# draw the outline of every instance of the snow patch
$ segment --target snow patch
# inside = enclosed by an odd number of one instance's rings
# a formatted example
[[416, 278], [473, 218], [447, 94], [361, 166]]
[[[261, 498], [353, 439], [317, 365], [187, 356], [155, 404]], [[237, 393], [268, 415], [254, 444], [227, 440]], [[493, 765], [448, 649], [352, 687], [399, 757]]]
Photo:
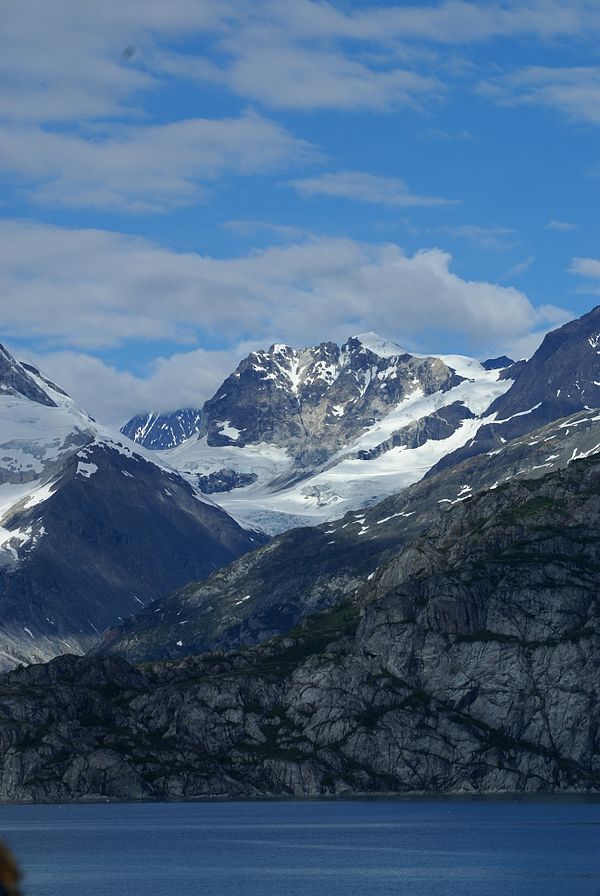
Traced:
[[98, 467], [96, 464], [79, 461], [76, 473], [78, 475], [88, 479], [96, 472], [98, 471]]
[[242, 431], [233, 426], [230, 421], [226, 421], [219, 425], [219, 431], [220, 433], [233, 441], [237, 441]]

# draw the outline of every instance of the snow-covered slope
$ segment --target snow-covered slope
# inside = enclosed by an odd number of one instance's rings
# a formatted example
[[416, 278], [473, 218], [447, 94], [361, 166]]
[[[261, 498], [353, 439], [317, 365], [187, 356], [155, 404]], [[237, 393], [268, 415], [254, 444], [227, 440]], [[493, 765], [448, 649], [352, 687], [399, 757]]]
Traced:
[[64, 651], [79, 652], [90, 647], [104, 628], [158, 596], [198, 576], [204, 576], [263, 540], [257, 533], [244, 530], [202, 493], [194, 482], [121, 435], [101, 428], [55, 385], [44, 379], [35, 368], [19, 364], [0, 346], [0, 667], [35, 660], [44, 660]]
[[370, 505], [413, 484], [443, 457], [469, 442], [485, 421], [487, 407], [507, 390], [512, 382], [470, 358], [452, 355], [437, 358], [414, 355], [372, 333], [351, 338], [340, 348], [331, 342], [298, 351], [280, 344], [248, 356], [202, 409], [201, 434], [168, 451], [157, 452], [165, 463], [196, 477], [201, 488], [212, 473], [226, 490], [211, 490], [213, 499], [238, 519], [274, 534], [297, 525], [309, 525], [338, 517], [347, 511]]

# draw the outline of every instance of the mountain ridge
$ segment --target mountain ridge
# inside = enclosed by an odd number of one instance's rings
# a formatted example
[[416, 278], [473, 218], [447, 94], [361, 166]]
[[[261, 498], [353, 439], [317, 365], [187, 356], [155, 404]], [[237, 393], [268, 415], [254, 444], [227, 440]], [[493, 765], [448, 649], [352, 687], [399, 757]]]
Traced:
[[106, 626], [143, 604], [198, 576], [204, 576], [265, 539], [261, 534], [245, 530], [198, 490], [194, 483], [139, 446], [100, 426], [33, 366], [23, 366], [4, 349], [0, 350], [0, 667], [50, 658], [58, 653], [88, 650]]

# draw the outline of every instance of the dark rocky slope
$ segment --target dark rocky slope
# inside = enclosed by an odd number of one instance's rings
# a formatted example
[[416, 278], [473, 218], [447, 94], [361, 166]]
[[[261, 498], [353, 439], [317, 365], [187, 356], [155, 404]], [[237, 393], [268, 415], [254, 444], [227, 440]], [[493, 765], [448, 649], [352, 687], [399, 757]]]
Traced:
[[48, 664], [15, 671], [0, 677], [0, 799], [37, 801], [100, 798], [187, 798], [207, 796], [306, 795], [416, 791], [478, 792], [600, 789], [600, 458], [593, 456], [535, 480], [517, 480], [459, 503], [436, 516], [427, 532], [394, 556], [346, 603], [312, 618], [287, 635], [256, 648], [134, 669], [118, 657], [60, 658]]
[[47, 501], [28, 508], [26, 503], [16, 507], [2, 524], [18, 531], [33, 529], [44, 532], [32, 549], [10, 565], [0, 566], [0, 642], [4, 653], [14, 661], [30, 662], [61, 653], [89, 651], [105, 628], [192, 579], [203, 578], [264, 541], [263, 535], [243, 529], [219, 508], [197, 498], [192, 486], [175, 472], [169, 472], [136, 456], [99, 443], [85, 447], [85, 464], [97, 468], [89, 478], [78, 473], [82, 452], [72, 456], [62, 467]]

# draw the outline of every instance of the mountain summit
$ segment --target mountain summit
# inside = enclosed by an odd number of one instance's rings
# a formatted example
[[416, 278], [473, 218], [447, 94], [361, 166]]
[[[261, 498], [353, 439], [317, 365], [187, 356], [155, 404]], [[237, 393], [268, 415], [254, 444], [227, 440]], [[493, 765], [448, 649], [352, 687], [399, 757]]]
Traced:
[[[199, 433], [161, 456], [170, 465], [197, 477], [198, 486], [236, 516], [271, 533], [337, 516], [344, 511], [370, 504], [398, 491], [420, 478], [439, 458], [465, 444], [481, 424], [479, 418], [494, 399], [509, 388], [510, 380], [499, 380], [500, 370], [488, 370], [477, 361], [460, 356], [417, 356], [371, 332], [349, 338], [341, 347], [331, 341], [299, 350], [281, 343], [249, 354], [198, 412]], [[169, 414], [153, 421], [152, 432], [172, 429]], [[133, 420], [124, 429], [150, 445], [146, 432], [137, 435]]]

